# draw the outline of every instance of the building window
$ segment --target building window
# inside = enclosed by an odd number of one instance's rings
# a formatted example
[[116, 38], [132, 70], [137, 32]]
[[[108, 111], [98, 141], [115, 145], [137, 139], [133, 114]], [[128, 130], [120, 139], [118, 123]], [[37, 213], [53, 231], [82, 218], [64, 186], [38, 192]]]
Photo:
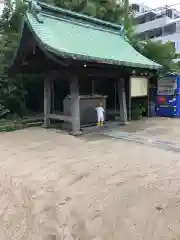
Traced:
[[166, 9], [166, 16], [167, 16], [172, 19], [172, 10], [170, 9]]
[[145, 21], [145, 17], [141, 18], [138, 19], [138, 24], [143, 24], [147, 21]]
[[162, 36], [162, 29], [160, 28], [158, 29], [154, 29], [153, 31], [149, 31], [147, 32], [148, 38], [152, 39], [158, 37]]
[[132, 4], [131, 6], [131, 10], [137, 12], [139, 12], [139, 5], [135, 4]]
[[179, 16], [175, 14], [174, 15], [174, 19], [180, 18], [180, 16]]
[[152, 21], [156, 19], [154, 15], [152, 13], [149, 17], [150, 21]]
[[164, 27], [164, 35], [167, 35], [172, 34], [176, 32], [176, 23], [175, 23], [168, 25]]

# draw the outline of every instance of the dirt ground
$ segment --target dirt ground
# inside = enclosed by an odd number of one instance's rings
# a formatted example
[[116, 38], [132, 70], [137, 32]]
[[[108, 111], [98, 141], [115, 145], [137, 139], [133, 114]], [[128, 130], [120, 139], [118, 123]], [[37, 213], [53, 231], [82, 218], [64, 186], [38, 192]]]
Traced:
[[[40, 128], [32, 128], [13, 132], [0, 134], [0, 240], [7, 240], [122, 240], [180, 240], [180, 154], [131, 142], [114, 139], [93, 136], [76, 138], [55, 130], [47, 130]], [[178, 120], [161, 119], [144, 122], [125, 127], [125, 131], [142, 131], [149, 136], [154, 135], [159, 137], [177, 141], [180, 136], [179, 124]], [[154, 130], [156, 126], [160, 133]]]

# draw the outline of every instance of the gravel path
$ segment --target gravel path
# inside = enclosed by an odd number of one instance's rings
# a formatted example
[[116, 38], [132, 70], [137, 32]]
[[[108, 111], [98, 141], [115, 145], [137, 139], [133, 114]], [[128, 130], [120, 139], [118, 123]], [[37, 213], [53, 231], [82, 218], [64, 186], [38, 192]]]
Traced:
[[0, 239], [4, 240], [106, 240], [180, 240], [180, 154], [119, 140], [107, 139], [97, 139], [91, 142], [84, 138], [78, 139], [68, 135], [51, 130], [45, 130], [41, 128], [33, 128], [9, 133], [0, 133]]

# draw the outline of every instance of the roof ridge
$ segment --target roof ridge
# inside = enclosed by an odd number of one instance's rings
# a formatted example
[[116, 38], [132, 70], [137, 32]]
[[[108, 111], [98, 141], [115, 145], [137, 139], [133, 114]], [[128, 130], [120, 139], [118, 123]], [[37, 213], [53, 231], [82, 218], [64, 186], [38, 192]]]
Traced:
[[81, 13], [77, 13], [70, 10], [65, 9], [58, 7], [52, 6], [48, 4], [38, 1], [37, 4], [42, 8], [49, 10], [53, 12], [57, 12], [65, 15], [71, 17], [82, 20], [84, 20], [97, 24], [107, 27], [113, 28], [115, 29], [123, 32], [124, 30], [124, 28], [122, 24], [116, 24], [109, 22], [104, 21]]
[[107, 28], [102, 28], [101, 26], [91, 25], [90, 23], [86, 23], [75, 21], [74, 21], [71, 19], [60, 17], [53, 16], [46, 13], [42, 13], [42, 15], [47, 17], [55, 19], [62, 20], [66, 22], [72, 23], [72, 24], [81, 26], [87, 28], [89, 28], [101, 31], [106, 32], [113, 34], [119, 35], [123, 37], [123, 33], [122, 35], [121, 32], [112, 30]]

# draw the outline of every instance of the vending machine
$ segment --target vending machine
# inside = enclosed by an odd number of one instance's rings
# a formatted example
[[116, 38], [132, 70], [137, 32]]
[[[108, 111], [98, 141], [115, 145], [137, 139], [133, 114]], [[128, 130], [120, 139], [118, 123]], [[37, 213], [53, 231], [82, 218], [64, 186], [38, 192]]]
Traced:
[[180, 75], [179, 75], [175, 73], [169, 73], [164, 76], [158, 79], [157, 84], [157, 93], [156, 110], [156, 114], [157, 116], [172, 117], [180, 117]]

